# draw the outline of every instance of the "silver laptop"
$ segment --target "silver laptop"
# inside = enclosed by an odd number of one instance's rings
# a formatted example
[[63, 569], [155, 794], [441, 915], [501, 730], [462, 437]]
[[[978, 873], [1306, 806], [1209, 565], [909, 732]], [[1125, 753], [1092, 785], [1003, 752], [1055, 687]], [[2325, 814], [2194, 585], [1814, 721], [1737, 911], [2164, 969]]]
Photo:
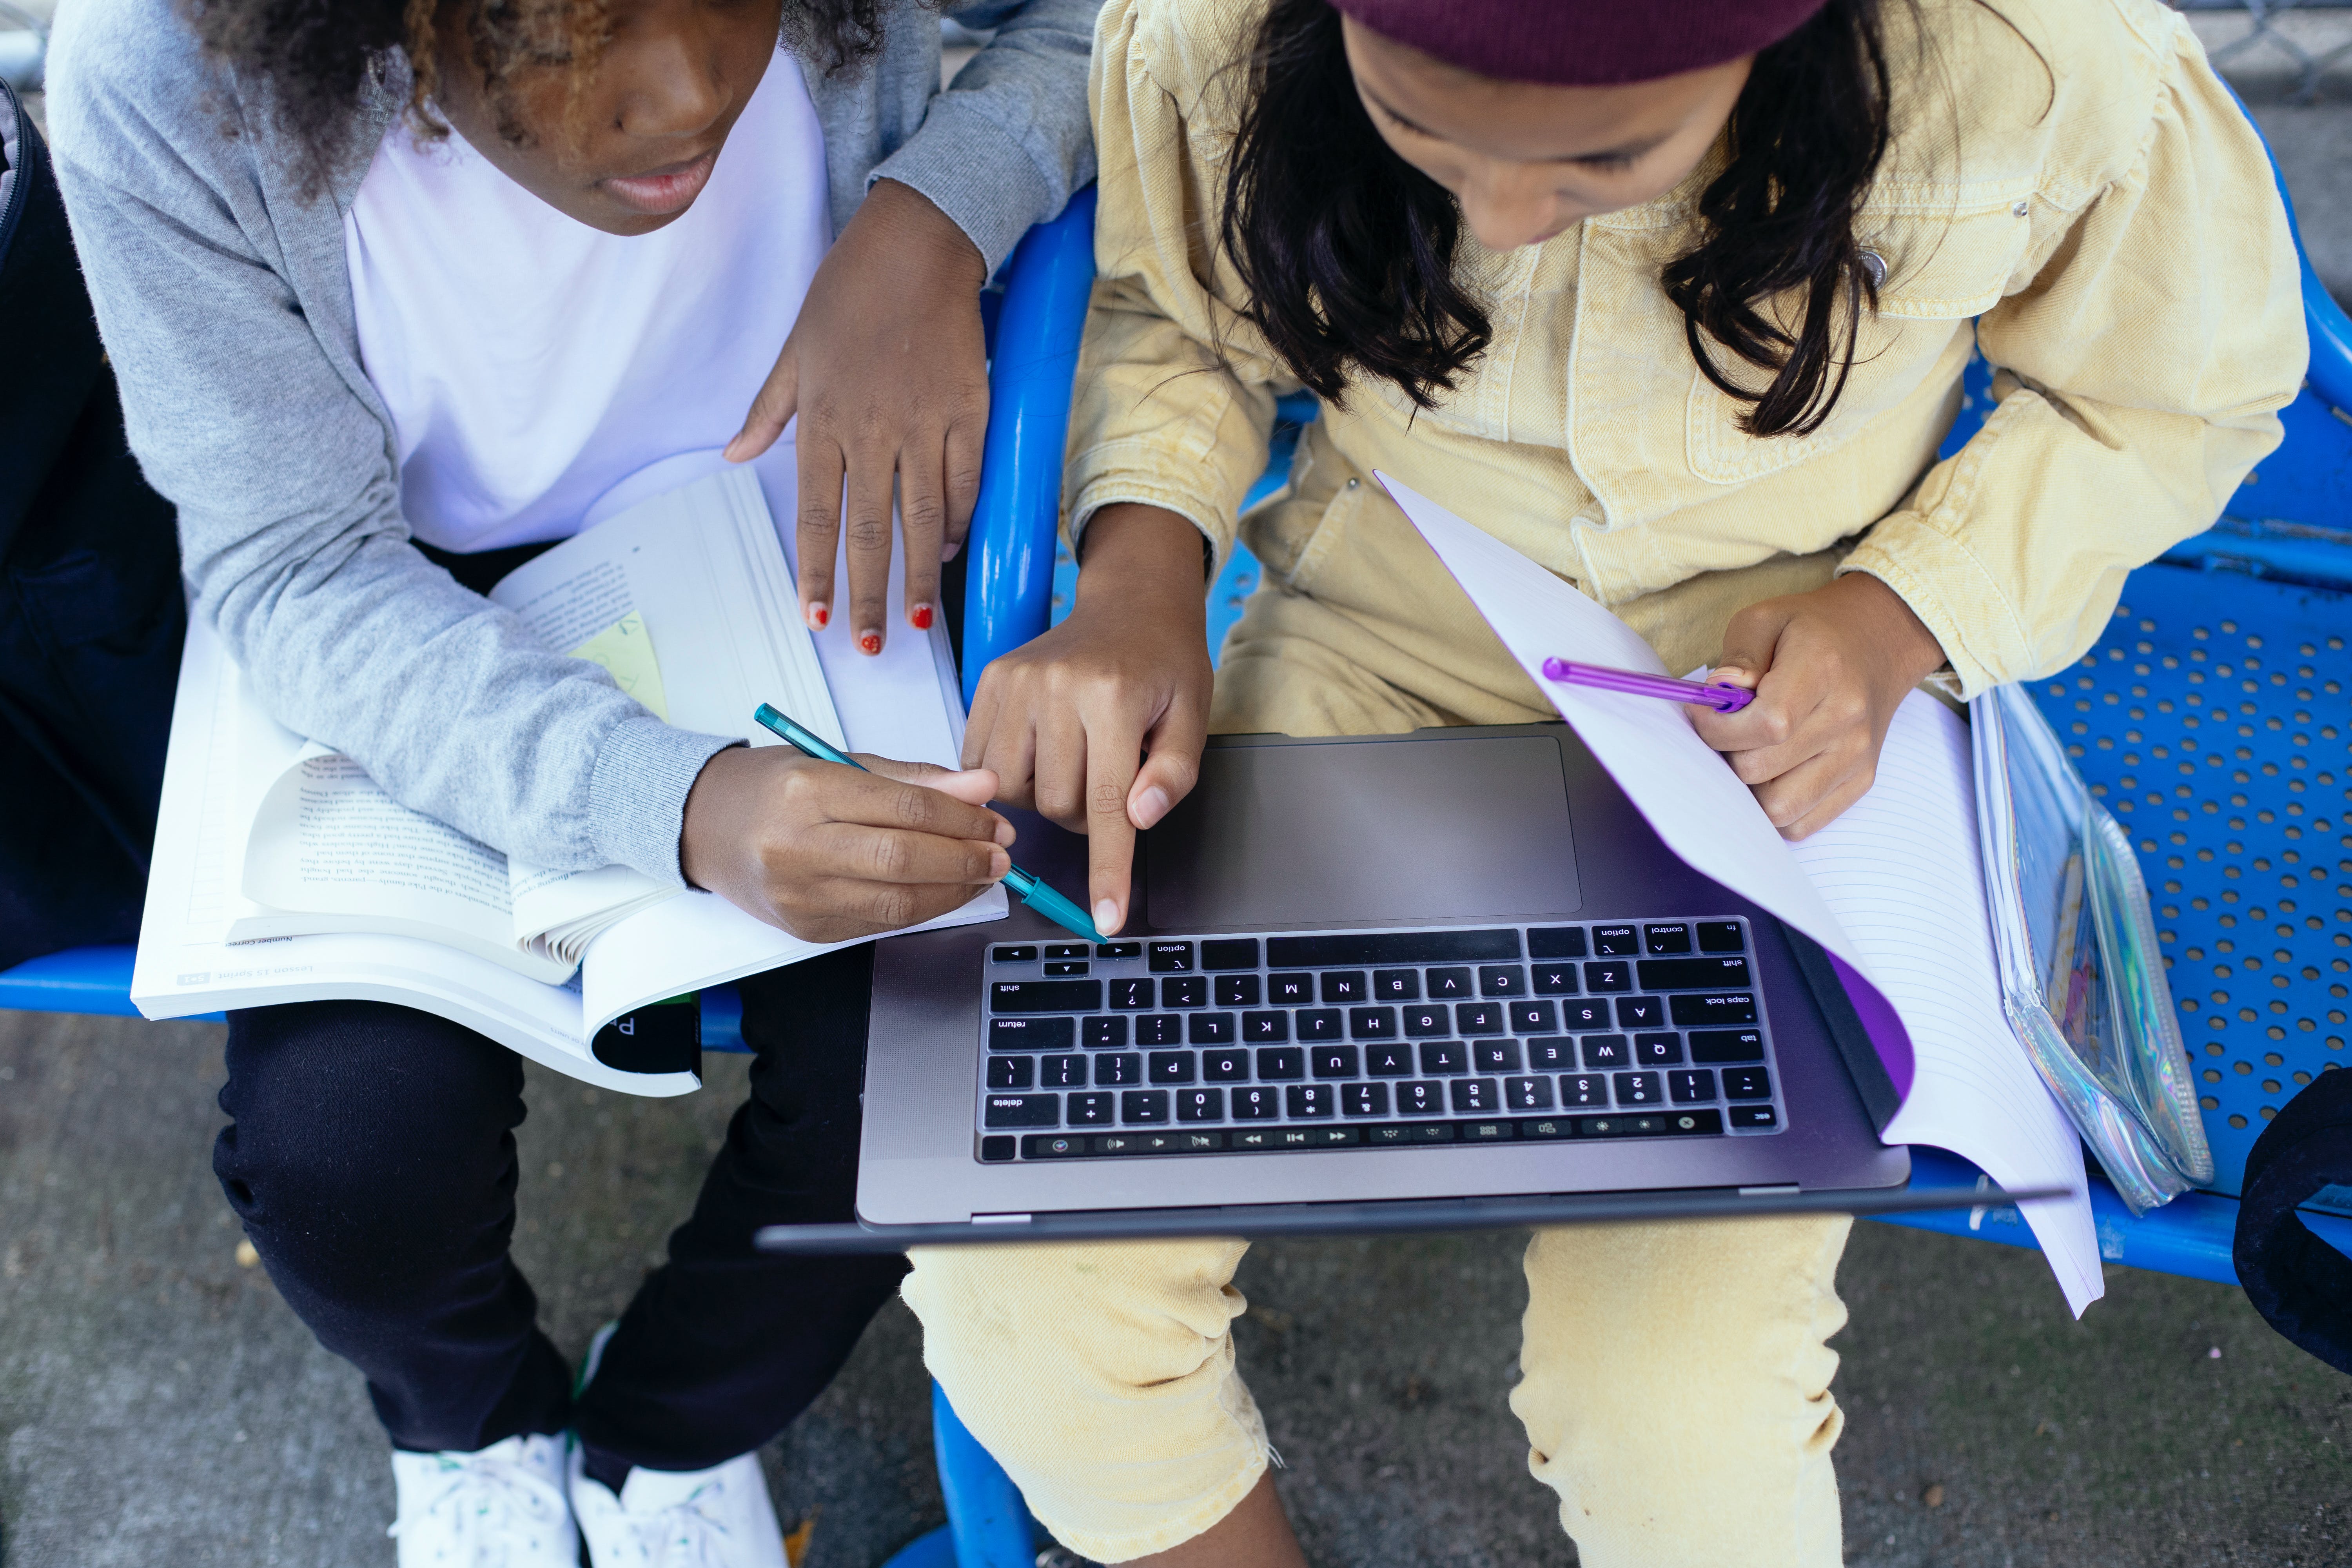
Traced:
[[[1878, 1140], [1897, 1096], [1820, 948], [1675, 858], [1565, 725], [1539, 724], [1360, 739], [1223, 737], [1210, 742], [1196, 791], [1141, 842], [1129, 928], [1109, 943], [1081, 942], [1016, 903], [1007, 921], [885, 940], [876, 951], [853, 1223], [772, 1228], [762, 1245], [791, 1249], [895, 1248], [920, 1242], [1187, 1235], [1331, 1234], [1812, 1210], [1877, 1212], [1955, 1200], [1907, 1192], [1909, 1153]], [[1084, 841], [1022, 815], [1019, 858], [1066, 890], [1084, 888]]]

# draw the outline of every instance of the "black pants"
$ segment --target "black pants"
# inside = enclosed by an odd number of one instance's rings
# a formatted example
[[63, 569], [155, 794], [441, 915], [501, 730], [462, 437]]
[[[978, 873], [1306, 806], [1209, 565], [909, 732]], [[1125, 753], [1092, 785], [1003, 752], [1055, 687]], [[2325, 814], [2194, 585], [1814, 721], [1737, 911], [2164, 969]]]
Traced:
[[599, 1458], [667, 1470], [704, 1468], [761, 1446], [778, 1432], [826, 1385], [904, 1271], [899, 1258], [789, 1258], [757, 1253], [751, 1240], [761, 1225], [848, 1217], [854, 1188], [858, 1087], [872, 949], [860, 946], [743, 982], [745, 1041], [755, 1050], [749, 1100], [738, 1110], [689, 1218], [670, 1236], [667, 1262], [645, 1280], [578, 1402], [564, 1362], [536, 1324], [536, 1298], [509, 1254], [518, 1171], [513, 1130], [525, 1117], [520, 1058], [481, 1037], [427, 1014], [372, 1003], [312, 1003], [232, 1013], [215, 1173], [281, 1293], [327, 1348], [357, 1365], [395, 1447], [420, 1451], [478, 1449], [513, 1435], [576, 1428]]

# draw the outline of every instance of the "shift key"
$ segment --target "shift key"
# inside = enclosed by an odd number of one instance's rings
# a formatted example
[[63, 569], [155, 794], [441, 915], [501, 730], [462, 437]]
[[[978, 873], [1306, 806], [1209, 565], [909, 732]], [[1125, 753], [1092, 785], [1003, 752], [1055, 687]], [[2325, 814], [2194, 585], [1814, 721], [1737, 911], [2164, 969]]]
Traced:
[[1643, 959], [1636, 963], [1640, 988], [1644, 991], [1672, 991], [1748, 986], [1752, 982], [1747, 958], [1739, 956], [1708, 956], [1691, 958]]
[[1103, 985], [1100, 980], [1002, 982], [991, 984], [991, 1012], [1001, 1015], [1011, 1014], [1096, 1012], [1103, 1009]]

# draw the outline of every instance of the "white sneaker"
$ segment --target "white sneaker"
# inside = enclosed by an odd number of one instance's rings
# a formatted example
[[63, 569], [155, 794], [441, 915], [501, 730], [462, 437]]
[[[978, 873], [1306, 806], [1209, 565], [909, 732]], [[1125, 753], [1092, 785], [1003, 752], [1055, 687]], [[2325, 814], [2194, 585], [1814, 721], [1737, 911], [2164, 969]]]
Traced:
[[398, 1568], [577, 1568], [579, 1539], [564, 1489], [564, 1441], [560, 1437], [530, 1435], [511, 1437], [476, 1452], [418, 1453], [395, 1451], [393, 1456], [398, 1514], [388, 1533], [397, 1541]]
[[585, 1538], [593, 1568], [787, 1568], [783, 1540], [756, 1453], [743, 1455], [709, 1469], [682, 1473], [633, 1468], [619, 1495], [585, 1473], [583, 1449], [573, 1444], [569, 1467], [571, 1505]]

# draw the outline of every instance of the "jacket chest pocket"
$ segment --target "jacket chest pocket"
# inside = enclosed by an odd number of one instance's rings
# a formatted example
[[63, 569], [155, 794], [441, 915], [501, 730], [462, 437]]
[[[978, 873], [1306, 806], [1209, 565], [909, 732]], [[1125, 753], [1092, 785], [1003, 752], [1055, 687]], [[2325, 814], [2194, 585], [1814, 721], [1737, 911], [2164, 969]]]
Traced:
[[[1788, 468], [1845, 444], [1879, 417], [1912, 398], [1929, 376], [1950, 374], [1946, 353], [1957, 326], [1992, 307], [2008, 292], [2031, 245], [2031, 192], [1981, 203], [1979, 209], [1955, 216], [1957, 199], [1948, 188], [1940, 203], [1932, 192], [1891, 212], [1864, 209], [1856, 225], [1862, 248], [1885, 268], [1876, 310], [1863, 312], [1845, 384], [1827, 421], [1808, 436], [1751, 437], [1739, 423], [1754, 405], [1723, 394], [1695, 366], [1686, 409], [1686, 452], [1693, 472], [1708, 483], [1735, 484]], [[1768, 377], [1717, 350], [1716, 362], [1740, 384], [1759, 391]]]

